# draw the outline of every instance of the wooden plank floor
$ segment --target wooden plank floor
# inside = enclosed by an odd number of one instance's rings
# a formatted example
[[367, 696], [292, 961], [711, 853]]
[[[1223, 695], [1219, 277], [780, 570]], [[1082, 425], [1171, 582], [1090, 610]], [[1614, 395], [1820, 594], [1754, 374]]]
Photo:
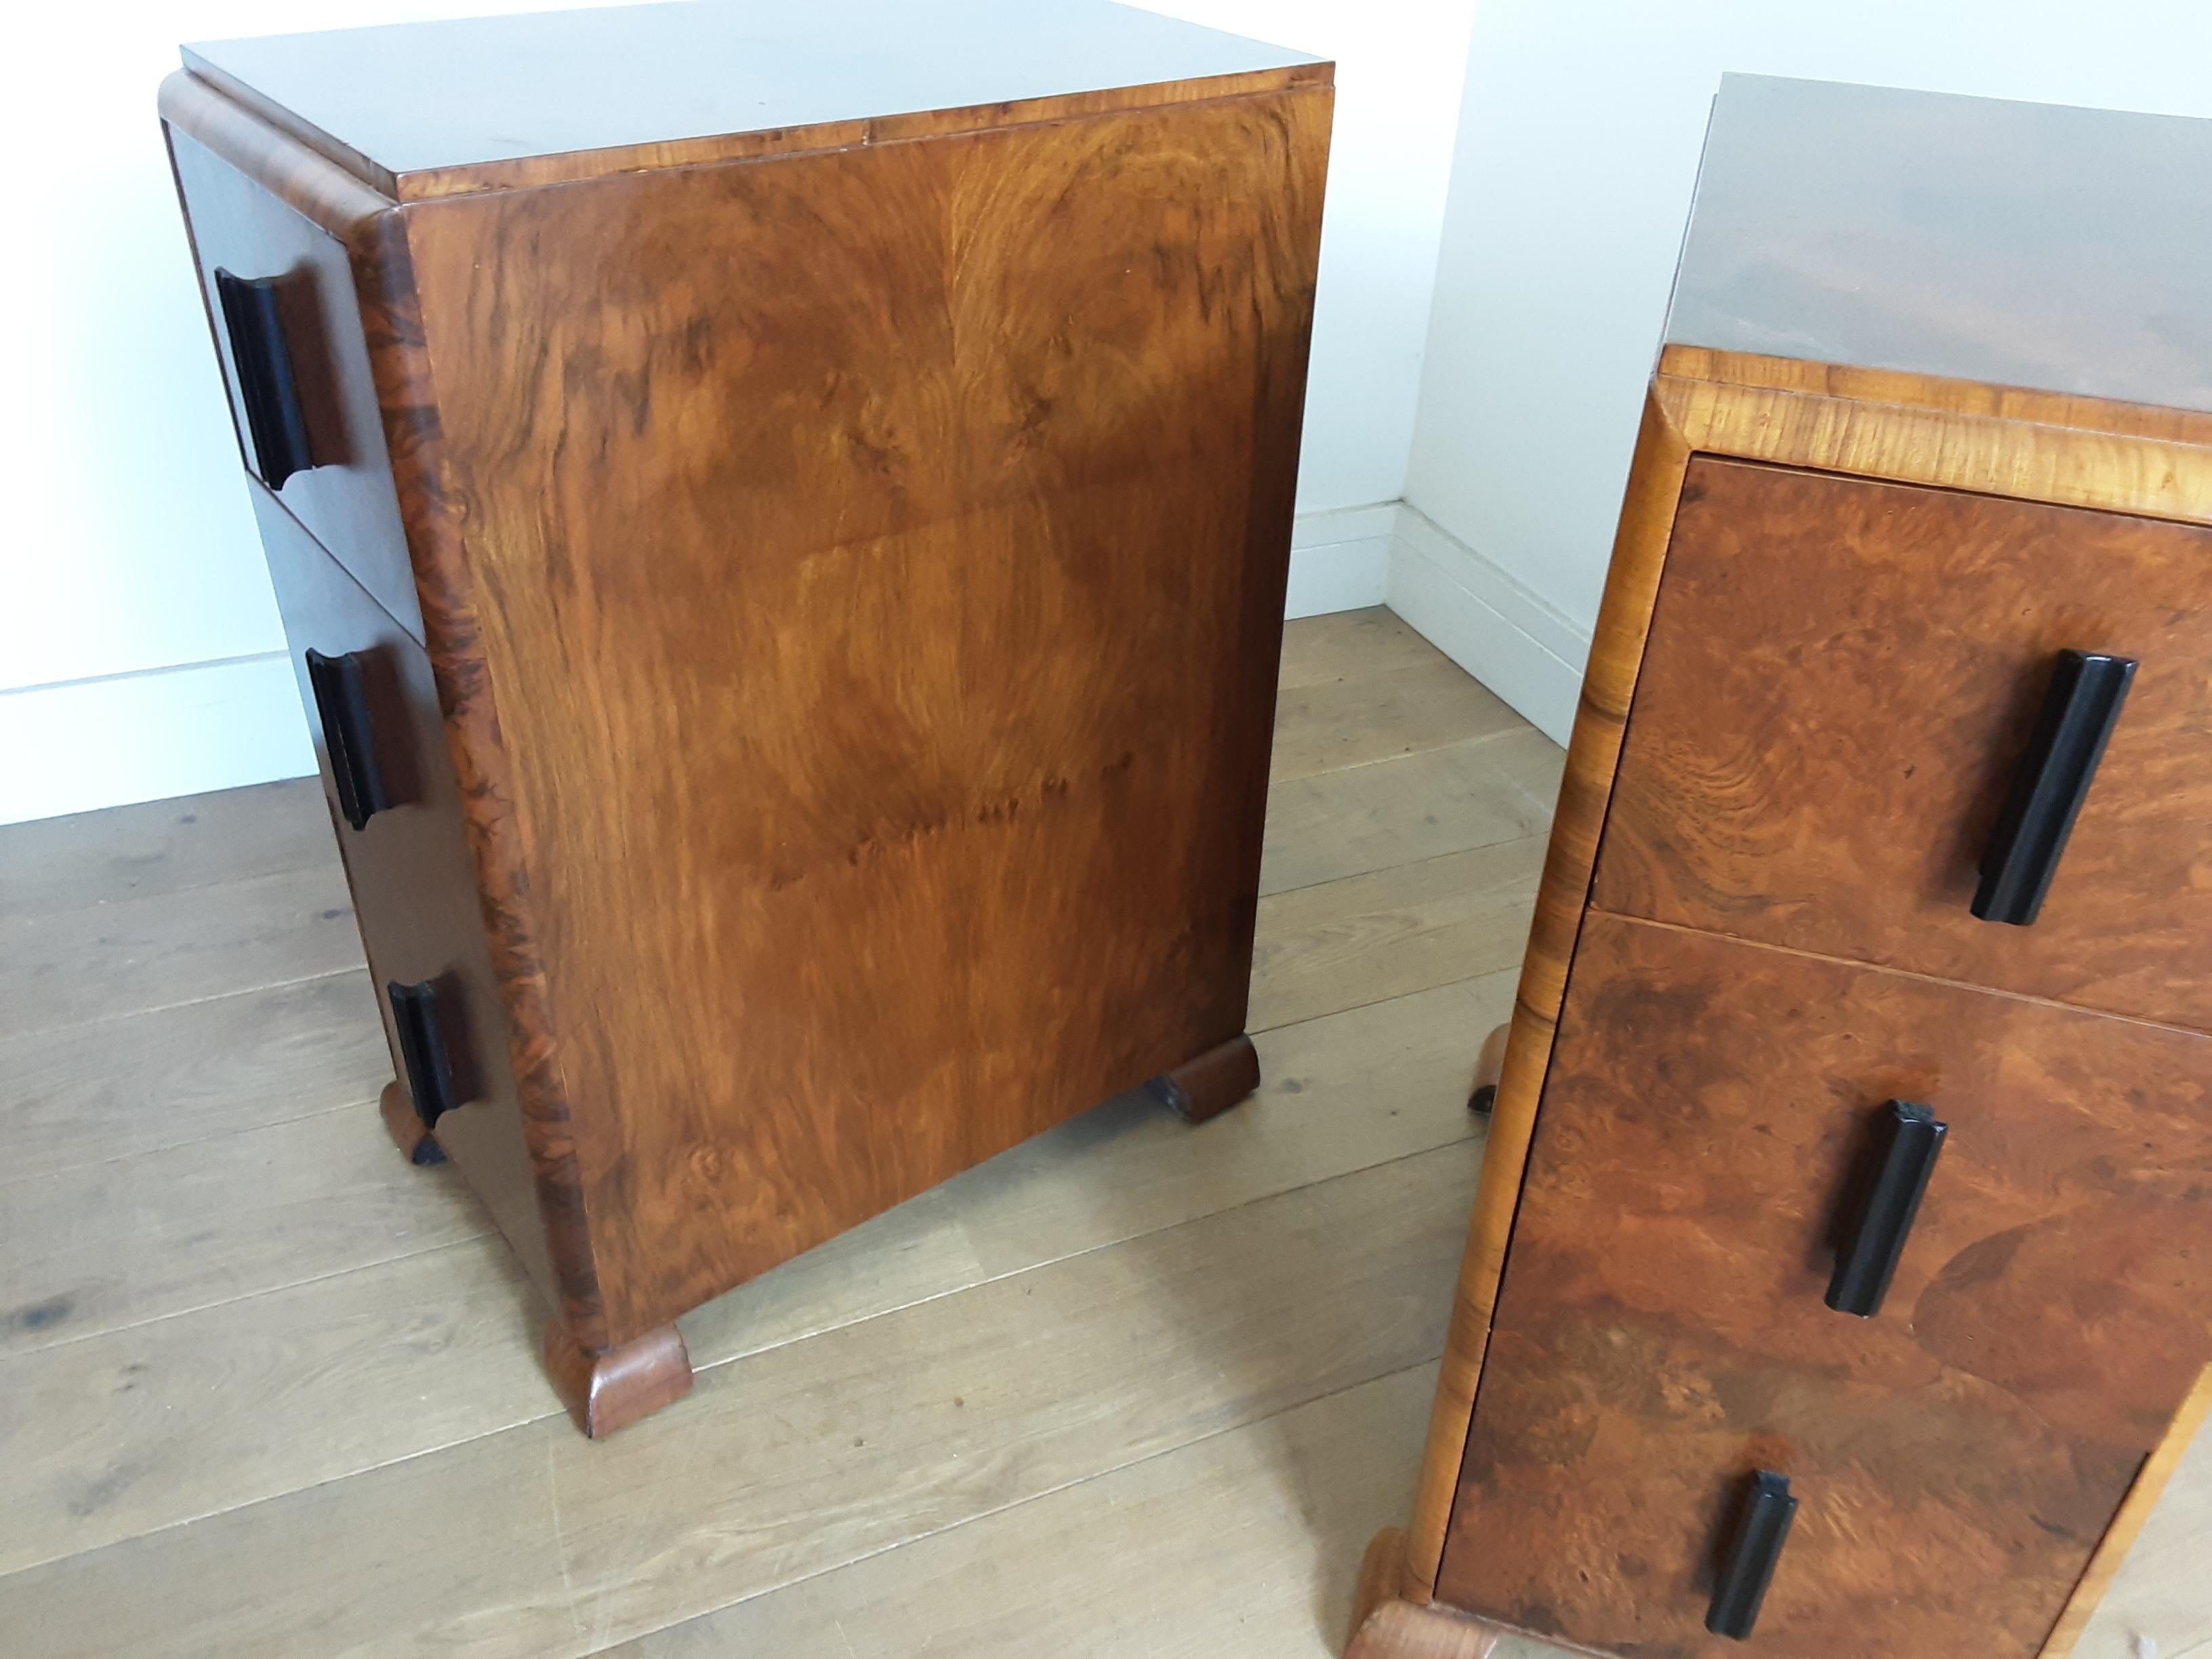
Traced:
[[[450, 1170], [414, 1171], [392, 1153], [370, 1103], [389, 1072], [319, 792], [311, 781], [0, 830], [0, 1650], [9, 1654], [830, 1656], [1243, 1655], [1317, 1659], [1336, 1650], [1365, 1539], [1405, 1515], [1480, 1149], [1462, 1099], [1474, 1047], [1509, 1009], [1559, 752], [1384, 611], [1297, 622], [1287, 632], [1251, 1020], [1267, 1079], [1258, 1099], [1194, 1131], [1139, 1100], [1115, 1101], [702, 1310], [684, 1322], [700, 1382], [684, 1403], [598, 1446], [568, 1425], [534, 1360], [535, 1309], [508, 1253]], [[2136, 1627], [2158, 1632], [2161, 1659], [2212, 1655], [2199, 1566], [2212, 1520], [2212, 1448], [2197, 1448], [2081, 1653], [2121, 1659]]]

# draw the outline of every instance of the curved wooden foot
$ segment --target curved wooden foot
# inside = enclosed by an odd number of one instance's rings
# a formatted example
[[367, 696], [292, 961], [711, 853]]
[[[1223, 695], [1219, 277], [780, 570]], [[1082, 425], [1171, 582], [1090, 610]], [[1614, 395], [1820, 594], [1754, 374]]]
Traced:
[[544, 1362], [551, 1381], [580, 1428], [589, 1438], [602, 1438], [685, 1396], [692, 1389], [693, 1375], [684, 1340], [674, 1325], [662, 1327], [622, 1346], [592, 1354], [578, 1346], [562, 1320], [549, 1321], [544, 1340]]
[[1343, 1659], [1489, 1659], [1504, 1632], [1498, 1628], [1437, 1607], [1421, 1607], [1401, 1599], [1404, 1570], [1405, 1533], [1395, 1527], [1379, 1533], [1370, 1544], [1363, 1562], [1352, 1631]]
[[1249, 1036], [1243, 1033], [1146, 1083], [1145, 1088], [1191, 1124], [1201, 1123], [1249, 1097], [1259, 1088], [1261, 1075], [1256, 1051]]
[[380, 1096], [380, 1110], [384, 1124], [398, 1148], [416, 1166], [428, 1166], [444, 1163], [445, 1154], [416, 1110], [405, 1091], [396, 1081], [385, 1085]]
[[1478, 1056], [1468, 1105], [1470, 1110], [1486, 1115], [1492, 1111], [1504, 1067], [1505, 1052], [1510, 1029], [1510, 1023], [1495, 1028], [1486, 1037]]

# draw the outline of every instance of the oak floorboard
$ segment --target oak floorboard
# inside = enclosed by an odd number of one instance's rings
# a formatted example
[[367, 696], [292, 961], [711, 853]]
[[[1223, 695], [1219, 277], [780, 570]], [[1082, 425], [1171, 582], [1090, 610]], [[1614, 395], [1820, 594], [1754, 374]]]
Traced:
[[[598, 1443], [550, 1416], [474, 1439], [443, 1455], [410, 1459], [0, 1577], [0, 1619], [21, 1655], [312, 1653], [574, 1655], [611, 1644], [1431, 1360], [1439, 1352], [1478, 1149], [1461, 1142], [980, 1285], [708, 1370], [688, 1401]], [[434, 1404], [434, 1377], [404, 1386]]]
[[1285, 690], [1341, 680], [1370, 679], [1409, 668], [1425, 668], [1449, 659], [1411, 626], [1383, 605], [1290, 620], [1285, 625], [1278, 685]]
[[2075, 1649], [2074, 1659], [2212, 1659], [2212, 1425], [2200, 1431], [2176, 1468], [2157, 1507]]
[[742, 1653], [796, 1659], [902, 1659], [937, 1652], [973, 1659], [1129, 1659], [1129, 1656], [1265, 1656], [1265, 1659], [1336, 1659], [1349, 1620], [1354, 1576], [1344, 1570], [1380, 1528], [1400, 1523], [1416, 1468], [1437, 1368], [1425, 1364], [1368, 1382], [723, 1609], [605, 1650], [617, 1659], [722, 1659]]
[[1340, 679], [1284, 688], [1279, 696], [1271, 775], [1274, 784], [1383, 761], [1516, 729], [1526, 724], [1513, 710], [1438, 653], [1433, 662], [1369, 677]]
[[364, 1269], [0, 1359], [0, 1571], [10, 1571], [149, 1533], [544, 1418], [561, 1409], [537, 1358], [542, 1317], [510, 1247], [486, 1235]]
[[0, 1206], [0, 1356], [75, 1340], [447, 1245], [489, 1231], [490, 1221], [452, 1168], [416, 1169], [398, 1155], [374, 1107], [364, 1104], [242, 1133], [80, 1166], [9, 1187]]
[[1564, 764], [1564, 751], [1534, 728], [1523, 727], [1376, 764], [1280, 781], [1270, 792], [1259, 890], [1263, 896], [1547, 832]]
[[362, 965], [363, 955], [342, 866], [334, 859], [303, 869], [0, 922], [0, 1039], [328, 975]]
[[1517, 965], [1526, 942], [1546, 846], [1542, 836], [1528, 837], [1267, 896], [1261, 900], [1248, 1029], [1259, 1031]]
[[0, 827], [0, 921], [337, 864], [338, 854], [319, 778], [307, 777]]
[[[91, 1547], [425, 1452], [556, 1409], [537, 1369], [529, 1302], [504, 1244], [487, 1237], [164, 1319], [0, 1360], [0, 1391], [25, 1401], [25, 1415], [0, 1420], [0, 1568]], [[1476, 1130], [1463, 1105], [1472, 1048], [1510, 1006], [1511, 975], [1495, 975], [1263, 1036], [1261, 1097], [1195, 1129], [1140, 1097], [1115, 1102], [916, 1199], [688, 1315], [683, 1324], [696, 1365], [705, 1369], [1132, 1237], [1467, 1138]], [[422, 1233], [483, 1226], [450, 1170], [416, 1170], [375, 1139], [359, 1148], [362, 1213], [408, 1215]], [[283, 1197], [329, 1179], [319, 1158], [302, 1158], [275, 1182], [262, 1234], [248, 1206], [230, 1250], [269, 1274], [283, 1273], [283, 1244], [299, 1245], [301, 1265], [331, 1263], [347, 1240], [301, 1244], [297, 1208]], [[336, 1114], [335, 1133], [381, 1136], [373, 1111]], [[228, 1382], [227, 1355], [255, 1355], [252, 1375]], [[344, 1418], [343, 1436], [315, 1432], [324, 1416]], [[377, 1249], [375, 1233], [354, 1230], [351, 1249]]]
[[122, 1158], [356, 1105], [369, 1109], [393, 1071], [368, 974], [358, 966], [345, 972], [200, 1000], [156, 1011], [0, 1040], [0, 1187], [109, 1158]]

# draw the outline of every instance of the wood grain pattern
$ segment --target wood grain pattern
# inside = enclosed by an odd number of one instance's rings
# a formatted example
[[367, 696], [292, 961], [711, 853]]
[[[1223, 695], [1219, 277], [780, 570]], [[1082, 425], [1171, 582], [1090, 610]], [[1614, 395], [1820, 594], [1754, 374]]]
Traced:
[[415, 1181], [392, 1159], [390, 1145], [372, 1110], [360, 1107], [69, 1169], [14, 1186], [0, 1210], [0, 1356], [51, 1346], [457, 1243], [483, 1234], [488, 1220], [457, 1183]]
[[192, 890], [156, 895], [0, 923], [0, 1041], [57, 1034], [67, 1027], [341, 973], [361, 963], [361, 948], [345, 882], [336, 866], [324, 865], [242, 881], [227, 888], [225, 905], [211, 908]]
[[1548, 823], [1564, 757], [1562, 750], [1540, 732], [1528, 727], [1384, 762], [1271, 784], [1260, 888], [1261, 897], [1540, 834]]
[[542, 1340], [547, 1374], [579, 1429], [590, 1439], [602, 1439], [690, 1394], [695, 1375], [681, 1333], [672, 1324], [611, 1349], [587, 1354], [577, 1346], [565, 1323], [557, 1317], [547, 1322]]
[[[714, 167], [441, 201], [410, 227], [455, 519], [468, 524], [475, 618], [514, 784], [585, 1186], [608, 1342], [623, 1340], [908, 1194], [1241, 1030], [1328, 100], [1309, 91], [752, 165]], [[868, 381], [848, 365], [899, 361], [896, 382]], [[743, 286], [708, 279], [736, 261], [756, 274]]]
[[1334, 678], [1285, 687], [1279, 699], [1270, 775], [1279, 782], [1397, 759], [1451, 744], [1520, 730], [1525, 724], [1509, 707], [1486, 690], [1473, 699], [1465, 695], [1465, 674], [1437, 653], [1431, 659], [1379, 677], [1350, 679]]
[[[484, 1231], [439, 1248], [0, 1358], [0, 1450], [6, 1455], [8, 1504], [0, 1507], [0, 1573], [21, 1570], [167, 1529], [521, 1424], [549, 1419], [574, 1436], [544, 1374], [536, 1341], [540, 1312], [513, 1249]], [[403, 1164], [392, 1152], [370, 1107], [352, 1115], [386, 1182], [410, 1188], [416, 1204], [471, 1211], [462, 1183]], [[1, 1621], [14, 1633], [30, 1620], [12, 1613]], [[158, 1635], [135, 1645], [160, 1651]]]
[[[1899, 1659], [2037, 1652], [2144, 1458], [2160, 1442], [2212, 1350], [2212, 1047], [2199, 1037], [1592, 912], [1583, 927], [1436, 1593], [1455, 1606], [1609, 1651], [1714, 1656], [1735, 1648], [1703, 1632], [1712, 1552], [1735, 1485], [1753, 1465], [1789, 1474], [1803, 1505], [1759, 1625], [1763, 1651], [1825, 1654], [1837, 1629]], [[1823, 1305], [1833, 1233], [1872, 1114], [1891, 1097], [1929, 1104], [1951, 1133], [1881, 1316], [1859, 1322]]]
[[1260, 1087], [1261, 1074], [1257, 1053], [1249, 1036], [1242, 1034], [1146, 1082], [1146, 1091], [1191, 1125], [1206, 1122], [1249, 1097]]
[[2207, 1365], [2160, 1441], [2141, 1466], [2122, 1504], [2039, 1653], [2039, 1659], [2069, 1659], [2159, 1505], [2175, 1472], [2212, 1415], [2212, 1364]]
[[446, 1156], [399, 1081], [388, 1082], [379, 1093], [377, 1101], [378, 1115], [393, 1146], [412, 1166], [428, 1168], [446, 1163]]
[[1503, 1633], [1494, 1626], [1437, 1607], [1407, 1602], [1399, 1595], [1405, 1578], [1406, 1537], [1401, 1528], [1390, 1528], [1376, 1534], [1363, 1560], [1352, 1626], [1342, 1659], [1492, 1659]]
[[[2212, 1029], [2212, 845], [2203, 834], [2212, 805], [2212, 529], [1702, 458], [1690, 465], [1596, 878], [1594, 901], [1609, 909], [2203, 1030]], [[2142, 664], [2038, 922], [2026, 929], [1991, 924], [1971, 915], [1978, 868], [2058, 652], [2065, 647], [2130, 655]]]
[[1661, 575], [1688, 449], [1655, 395], [1648, 398], [1568, 751], [1488, 1136], [1486, 1150], [1407, 1535], [1407, 1595], [1417, 1605], [1431, 1599], [1443, 1549], [1494, 1305], [1540, 1097]]
[[1495, 1027], [1485, 1039], [1477, 1057], [1469, 1091], [1469, 1109], [1486, 1113], [1493, 1109], [1498, 1087], [1503, 1075], [1505, 1053], [1510, 1038], [1510, 1023]]
[[[377, 250], [386, 233], [383, 224], [396, 202], [307, 148], [292, 141], [264, 119], [195, 76], [179, 70], [164, 78], [158, 93], [159, 113], [167, 128], [185, 134], [344, 246], [357, 259]], [[364, 303], [374, 301], [374, 288], [361, 290]]]
[[2183, 1452], [2155, 1510], [2136, 1536], [2103, 1598], [2093, 1612], [2074, 1649], [2073, 1659], [2141, 1659], [2147, 1639], [2166, 1655], [2185, 1655], [2212, 1640], [2212, 1605], [2203, 1595], [2201, 1561], [2204, 1538], [2212, 1535], [2212, 1428], [2200, 1428], [2193, 1444]]
[[[386, 197], [408, 204], [488, 191], [521, 190], [591, 180], [623, 173], [797, 156], [1265, 94], [1334, 86], [1334, 64], [1310, 63], [1013, 99], [637, 143], [567, 143], [542, 154], [394, 169], [311, 121], [222, 65], [219, 47], [183, 52], [189, 74]], [[417, 29], [424, 52], [441, 51], [436, 23]], [[709, 41], [702, 50], [727, 50], [727, 42]], [[511, 49], [526, 54], [531, 43], [517, 40]], [[422, 118], [434, 123], [441, 112], [426, 108]]]
[[[366, 971], [356, 967], [341, 973], [0, 1040], [0, 1182], [42, 1177], [81, 1165], [235, 1133], [374, 1100], [392, 1070]], [[203, 906], [212, 906], [218, 889], [200, 890]]]
[[[1329, 683], [1370, 684], [1407, 669], [1427, 669], [1445, 658], [1443, 653], [1394, 612], [1381, 605], [1293, 619], [1285, 622], [1279, 684], [1283, 691]], [[1289, 700], [1279, 697], [1279, 720]]]
[[156, 801], [8, 826], [4, 863], [0, 863], [0, 921], [176, 891], [261, 875], [281, 874], [329, 861], [331, 836], [320, 793], [312, 779], [289, 779], [203, 796]]
[[1045, 1650], [1080, 1659], [1127, 1659], [1130, 1655], [1265, 1656], [1267, 1659], [1326, 1659], [1343, 1633], [1344, 1561], [1374, 1522], [1402, 1504], [1402, 1479], [1418, 1451], [1418, 1416], [1434, 1370], [1426, 1364], [1362, 1385], [823, 1575], [609, 1649], [612, 1659], [725, 1659], [732, 1654], [815, 1654], [827, 1643], [845, 1659], [914, 1659], [918, 1639], [968, 1659], [1010, 1659]]
[[1610, 793], [1683, 474], [1694, 451], [2197, 523], [2212, 522], [2212, 426], [2199, 416], [1880, 371], [1668, 346], [1651, 389], [1562, 794], [1485, 1170], [1408, 1539], [1408, 1594], [1418, 1601], [1430, 1595], [1443, 1545], [1500, 1271], [1511, 1233], [1527, 1146]]
[[[0, 1620], [25, 1659], [153, 1650], [370, 1652], [448, 1646], [550, 1659], [609, 1645], [1113, 1469], [1129, 1466], [1425, 1360], [1441, 1342], [1442, 1291], [1456, 1251], [1473, 1149], [1456, 1146], [909, 1308], [703, 1376], [686, 1405], [599, 1443], [582, 1441], [563, 1415], [488, 1433], [447, 1455], [408, 1458], [74, 1559], [0, 1578]], [[522, 1350], [502, 1339], [445, 1364], [427, 1328], [404, 1357], [380, 1333], [391, 1368], [517, 1375]], [[204, 1419], [179, 1443], [195, 1450], [207, 1481], [240, 1482], [209, 1448]], [[447, 1398], [378, 1374], [410, 1411], [441, 1418]], [[87, 1392], [73, 1419], [114, 1440], [113, 1405]], [[231, 1573], [245, 1559], [270, 1574], [267, 1593], [241, 1598]], [[227, 1433], [270, 1408], [255, 1391], [222, 1414]], [[59, 1528], [9, 1508], [9, 1525], [51, 1541]], [[313, 1407], [351, 1431], [333, 1382]], [[219, 1369], [242, 1351], [207, 1347], [197, 1363]], [[276, 1401], [293, 1444], [301, 1404]], [[425, 1449], [460, 1437], [442, 1420]]]
[[[329, 1115], [353, 1156], [336, 1158], [329, 1143], [264, 1141], [270, 1204], [247, 1206], [225, 1242], [230, 1261], [279, 1261], [296, 1223], [285, 1195], [335, 1189], [325, 1164], [352, 1172], [361, 1190], [343, 1214], [368, 1216], [368, 1188], [418, 1234], [444, 1229], [453, 1244], [1, 1362], [0, 1383], [22, 1411], [0, 1422], [12, 1527], [0, 1527], [0, 1570], [109, 1543], [347, 1477], [562, 1412], [538, 1372], [538, 1311], [511, 1250], [489, 1228], [450, 1171], [411, 1170], [398, 1161], [364, 1107]], [[1220, 1212], [1316, 1188], [1346, 1175], [1455, 1146], [1471, 1134], [1460, 1093], [1466, 1030], [1497, 1016], [1512, 988], [1496, 975], [1262, 1036], [1268, 1079], [1260, 1097], [1209, 1127], [1199, 1148], [1189, 1129], [1139, 1095], [1066, 1125], [781, 1267], [686, 1317], [684, 1331], [702, 1382], [687, 1417], [719, 1386], [745, 1400], [744, 1373], [715, 1382], [721, 1366]], [[222, 1182], [192, 1177], [197, 1162], [178, 1171], [179, 1201], [222, 1202]], [[301, 1265], [334, 1267], [327, 1244]], [[167, 1157], [149, 1164], [149, 1183], [163, 1181]], [[473, 1513], [465, 1489], [446, 1500]], [[1180, 1235], [1194, 1249], [1212, 1235]]]
[[[58, 1446], [12, 1463], [21, 1483], [2, 1483], [27, 1537], [54, 1549], [85, 1548], [413, 1456], [559, 1408], [536, 1375], [533, 1317], [506, 1245], [489, 1238], [68, 1345], [46, 1370], [16, 1371], [3, 1381]], [[1466, 1038], [1510, 1007], [1511, 976], [1499, 974], [1287, 1028], [1259, 1038], [1268, 1079], [1260, 1096], [1199, 1136], [1134, 1094], [1076, 1121], [782, 1267], [687, 1317], [684, 1334], [700, 1366], [718, 1365], [1182, 1223], [1467, 1139], [1471, 1130], [1460, 1097]], [[475, 1214], [448, 1173], [408, 1170], [384, 1147], [364, 1100], [331, 1115], [331, 1142], [270, 1137], [228, 1166], [148, 1159], [143, 1183], [176, 1188], [177, 1227], [226, 1205], [232, 1184], [260, 1179], [272, 1201], [245, 1204], [222, 1238], [227, 1260], [277, 1265], [295, 1242], [284, 1194], [329, 1190], [332, 1172], [352, 1168], [419, 1231], [424, 1211]], [[368, 987], [356, 973], [344, 1006], [377, 1077], [390, 1072]], [[308, 1103], [344, 1099], [343, 1076], [325, 1097], [308, 1070], [293, 1085]], [[321, 1247], [294, 1255], [307, 1270], [339, 1265]], [[131, 1230], [118, 1228], [114, 1250], [133, 1249]], [[328, 1414], [343, 1415], [342, 1433], [318, 1427]], [[173, 1054], [173, 1066], [204, 1069], [191, 1054]], [[375, 1213], [354, 1200], [342, 1215]]]
[[1542, 861], [1543, 846], [1535, 837], [1523, 838], [1270, 896], [1260, 902], [1265, 933], [1254, 957], [1249, 1024], [1259, 1031], [1339, 1011], [1353, 1001], [1378, 1000], [1510, 966], [1522, 952]]
[[1938, 380], [1930, 377], [1669, 346], [1662, 355], [1653, 392], [1691, 450], [2003, 496], [2199, 523], [2212, 523], [2212, 416]]
[[357, 270], [364, 299], [363, 319], [416, 581], [416, 593], [469, 853], [475, 867], [477, 906], [504, 1012], [507, 1051], [533, 1182], [554, 1304], [580, 1345], [597, 1350], [610, 1342], [568, 1097], [548, 1001], [538, 910], [525, 854], [526, 831], [494, 691], [479, 639], [474, 572], [456, 516], [404, 224], [398, 214], [383, 214], [362, 228]]

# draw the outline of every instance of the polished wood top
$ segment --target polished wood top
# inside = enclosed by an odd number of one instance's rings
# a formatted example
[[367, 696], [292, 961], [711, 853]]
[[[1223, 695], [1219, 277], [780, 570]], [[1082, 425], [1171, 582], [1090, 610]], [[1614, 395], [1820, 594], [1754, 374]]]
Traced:
[[2212, 122], [1761, 76], [1726, 76], [1717, 100], [1667, 331], [1668, 343], [1854, 365], [2189, 410], [2212, 410]]
[[[1057, 100], [1087, 109], [1180, 100], [1224, 78], [1327, 82], [1328, 66], [1305, 55], [1102, 0], [729, 0], [723, 3], [670, 3], [399, 25], [200, 44], [183, 49], [187, 69], [398, 200], [784, 149], [838, 147], [903, 135], [911, 128], [883, 129], [883, 118], [971, 110], [971, 127], [1057, 114]], [[519, 168], [531, 158], [593, 155], [590, 167]], [[752, 134], [740, 150], [699, 153], [695, 142]]]

